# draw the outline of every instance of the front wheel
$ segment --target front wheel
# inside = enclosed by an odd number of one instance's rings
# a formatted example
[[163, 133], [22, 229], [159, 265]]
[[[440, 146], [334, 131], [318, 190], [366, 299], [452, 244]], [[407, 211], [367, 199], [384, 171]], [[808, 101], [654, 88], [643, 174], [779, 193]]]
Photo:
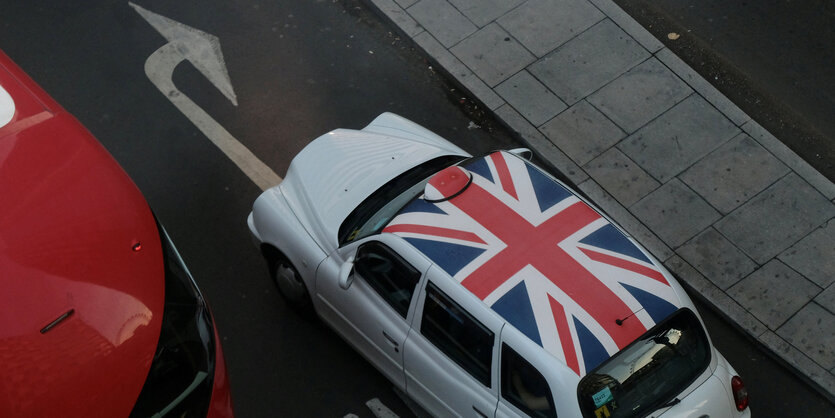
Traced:
[[273, 280], [284, 300], [295, 310], [308, 315], [312, 310], [312, 304], [309, 293], [300, 275], [294, 266], [284, 256], [279, 256], [273, 261], [272, 276]]

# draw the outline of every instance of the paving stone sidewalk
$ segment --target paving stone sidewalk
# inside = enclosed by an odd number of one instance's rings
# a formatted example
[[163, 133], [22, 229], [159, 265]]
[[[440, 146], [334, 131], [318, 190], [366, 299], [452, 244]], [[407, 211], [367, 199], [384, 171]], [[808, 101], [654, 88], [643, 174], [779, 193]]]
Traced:
[[835, 398], [835, 186], [744, 113], [610, 0], [368, 0], [420, 46], [435, 62], [571, 180], [688, 285], [736, 323]]

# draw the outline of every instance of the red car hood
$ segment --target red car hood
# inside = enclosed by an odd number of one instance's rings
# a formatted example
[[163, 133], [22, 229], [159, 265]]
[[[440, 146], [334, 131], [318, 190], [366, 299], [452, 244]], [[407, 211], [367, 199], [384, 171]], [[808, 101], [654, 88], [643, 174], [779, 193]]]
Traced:
[[160, 239], [154, 218], [142, 195], [117, 163], [81, 124], [60, 108], [0, 51], [0, 83], [15, 102], [14, 117], [0, 129], [0, 287], [0, 416], [128, 416], [147, 377], [160, 332], [164, 297], [163, 259]]

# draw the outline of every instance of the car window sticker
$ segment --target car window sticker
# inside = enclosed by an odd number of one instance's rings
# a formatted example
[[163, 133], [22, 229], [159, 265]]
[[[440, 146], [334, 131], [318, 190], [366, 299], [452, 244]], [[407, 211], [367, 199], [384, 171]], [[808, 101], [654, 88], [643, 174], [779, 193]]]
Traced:
[[347, 241], [353, 241], [358, 235], [360, 231], [359, 229], [355, 229], [349, 236], [347, 239]]
[[613, 396], [609, 387], [608, 386], [593, 395], [593, 399], [596, 409], [608, 403], [613, 400]]
[[611, 415], [606, 405], [604, 405], [599, 408], [595, 410], [595, 418], [606, 418], [611, 416]]

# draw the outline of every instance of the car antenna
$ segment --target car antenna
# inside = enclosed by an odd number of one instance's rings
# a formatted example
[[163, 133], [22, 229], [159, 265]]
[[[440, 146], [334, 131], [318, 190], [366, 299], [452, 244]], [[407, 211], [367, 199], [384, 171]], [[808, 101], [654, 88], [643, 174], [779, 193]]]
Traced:
[[625, 321], [631, 317], [635, 315], [639, 312], [645, 309], [643, 308], [639, 310], [634, 312], [627, 316], [622, 319], [616, 319], [615, 322], [618, 326], [622, 326]]

